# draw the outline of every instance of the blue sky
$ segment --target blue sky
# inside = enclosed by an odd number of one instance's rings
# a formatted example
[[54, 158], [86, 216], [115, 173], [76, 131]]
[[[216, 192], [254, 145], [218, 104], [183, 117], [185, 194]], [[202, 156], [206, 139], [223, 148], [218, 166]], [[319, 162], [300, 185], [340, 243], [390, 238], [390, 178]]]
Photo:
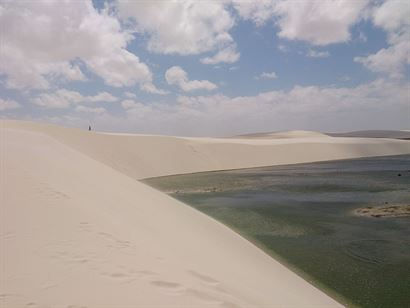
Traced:
[[238, 0], [204, 1], [51, 1], [21, 2], [0, 0], [0, 16], [2, 41], [0, 64], [0, 117], [56, 123], [69, 126], [88, 127], [89, 122], [98, 130], [163, 134], [220, 136], [248, 132], [299, 129], [330, 131], [347, 131], [363, 129], [409, 129], [410, 117], [409, 74], [410, 52], [410, 4], [401, 0], [374, 1], [370, 0], [309, 0], [302, 2], [283, 0], [242, 1]]

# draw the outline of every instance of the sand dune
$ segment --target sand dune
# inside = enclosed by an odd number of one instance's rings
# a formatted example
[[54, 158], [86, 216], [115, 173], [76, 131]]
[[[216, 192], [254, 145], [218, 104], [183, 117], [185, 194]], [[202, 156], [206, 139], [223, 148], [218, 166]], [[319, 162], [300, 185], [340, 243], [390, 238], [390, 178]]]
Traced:
[[66, 128], [53, 125], [37, 124], [29, 122], [11, 121], [4, 121], [4, 127], [40, 132], [49, 136], [110, 167], [135, 179], [140, 179], [159, 176], [206, 171], [255, 167], [329, 160], [371, 156], [405, 154], [410, 153], [410, 143], [406, 141], [366, 138], [347, 138], [315, 137], [271, 139], [235, 138], [196, 138], [144, 135], [116, 135]]
[[350, 137], [371, 138], [384, 138], [405, 139], [410, 139], [410, 131], [402, 130], [398, 131], [394, 130], [366, 130], [364, 131], [356, 131], [344, 133], [328, 133], [327, 135], [335, 137]]
[[257, 133], [241, 135], [232, 138], [248, 138], [273, 139], [297, 138], [305, 138], [324, 137], [328, 137], [328, 135], [318, 132], [312, 131], [296, 130], [292, 130], [294, 131], [273, 132], [261, 133]]
[[275, 132], [268, 132], [247, 134], [231, 137], [233, 138], [256, 139], [264, 139], [301, 138], [324, 137], [348, 137], [371, 138], [379, 138], [402, 139], [410, 139], [410, 131], [406, 130], [367, 130], [347, 132], [337, 133], [323, 133], [312, 131], [296, 130], [291, 131]]
[[170, 174], [352, 157], [410, 153], [410, 143], [406, 141], [339, 138], [315, 138], [268, 140], [255, 140], [145, 136], [116, 136], [54, 126], [12, 121], [2, 121], [0, 134], [1, 164], [1, 206], [0, 239], [1, 243], [0, 302], [2, 307], [265, 307], [334, 307], [337, 303], [223, 225], [187, 206], [135, 180], [146, 177]]

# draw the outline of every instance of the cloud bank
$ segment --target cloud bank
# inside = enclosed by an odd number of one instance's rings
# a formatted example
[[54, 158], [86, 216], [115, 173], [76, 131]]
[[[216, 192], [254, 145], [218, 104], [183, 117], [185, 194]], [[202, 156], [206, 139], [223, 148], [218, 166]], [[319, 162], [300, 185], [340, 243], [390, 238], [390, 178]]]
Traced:
[[[283, 130], [288, 129], [306, 129], [326, 131], [349, 131], [369, 128], [376, 120], [379, 129], [389, 128], [394, 129], [401, 129], [408, 118], [408, 95], [410, 88], [410, 83], [398, 84], [391, 81], [381, 79], [352, 88], [343, 87], [296, 86], [286, 92], [281, 90], [264, 92], [254, 96], [241, 96], [231, 97], [220, 94], [201, 96], [192, 96], [182, 95], [177, 97], [176, 101], [165, 104], [153, 101], [148, 103], [140, 102], [133, 99], [128, 99], [121, 102], [124, 113], [120, 118], [106, 113], [94, 116], [93, 120], [94, 126], [110, 130], [173, 135], [204, 136], [228, 136], [246, 132]], [[87, 124], [89, 119], [71, 115], [68, 120], [64, 117], [48, 119], [58, 123], [83, 126]], [[393, 120], [395, 127], [390, 126]]]

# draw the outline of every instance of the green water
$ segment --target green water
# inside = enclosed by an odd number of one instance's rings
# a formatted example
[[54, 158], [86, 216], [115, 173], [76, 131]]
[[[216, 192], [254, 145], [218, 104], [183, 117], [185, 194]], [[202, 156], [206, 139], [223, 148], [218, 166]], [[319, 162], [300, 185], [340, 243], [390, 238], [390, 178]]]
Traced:
[[346, 305], [364, 307], [410, 307], [410, 217], [388, 218], [358, 217], [351, 212], [358, 207], [373, 206], [387, 204], [410, 204], [410, 155], [377, 158], [370, 158], [306, 164], [191, 174], [147, 179], [146, 183], [159, 189], [224, 223], [253, 242], [306, 279]]

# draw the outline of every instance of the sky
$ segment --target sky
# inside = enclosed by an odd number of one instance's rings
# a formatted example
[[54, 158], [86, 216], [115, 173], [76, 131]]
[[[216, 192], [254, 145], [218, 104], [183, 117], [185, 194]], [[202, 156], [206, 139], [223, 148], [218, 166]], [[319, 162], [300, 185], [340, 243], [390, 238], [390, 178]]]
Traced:
[[87, 128], [89, 124], [97, 131], [108, 131], [190, 136], [226, 136], [245, 133], [285, 130], [313, 130], [335, 132], [374, 129], [410, 129], [410, 2], [402, 0], [189, 0], [182, 1], [92, 0], [0, 0], [0, 118], [54, 123], [67, 126]]

